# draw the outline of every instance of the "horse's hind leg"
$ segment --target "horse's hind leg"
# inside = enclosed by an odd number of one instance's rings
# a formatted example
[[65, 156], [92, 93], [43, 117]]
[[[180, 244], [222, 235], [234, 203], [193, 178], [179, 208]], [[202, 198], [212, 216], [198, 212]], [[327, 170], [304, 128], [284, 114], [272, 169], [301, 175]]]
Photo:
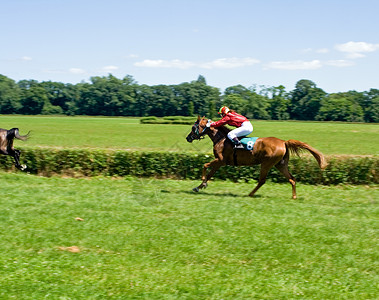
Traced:
[[285, 158], [282, 160], [277, 164], [275, 166], [288, 180], [290, 183], [292, 187], [292, 198], [295, 199], [297, 198], [296, 191], [296, 181], [292, 174], [289, 172], [288, 167], [288, 159]]
[[23, 171], [24, 170], [28, 167], [25, 165], [21, 165], [20, 162], [20, 157], [21, 151], [19, 150], [13, 149], [13, 153], [11, 154], [14, 158], [15, 162], [16, 169], [17, 168]]
[[[197, 187], [193, 189], [194, 192], [198, 192], [200, 189], [208, 187], [207, 186], [207, 182], [214, 174], [223, 164], [219, 159], [216, 159], [212, 161], [212, 162], [204, 164], [202, 172], [202, 183]], [[209, 173], [207, 175], [207, 170], [210, 166], [211, 168], [211, 169]]]

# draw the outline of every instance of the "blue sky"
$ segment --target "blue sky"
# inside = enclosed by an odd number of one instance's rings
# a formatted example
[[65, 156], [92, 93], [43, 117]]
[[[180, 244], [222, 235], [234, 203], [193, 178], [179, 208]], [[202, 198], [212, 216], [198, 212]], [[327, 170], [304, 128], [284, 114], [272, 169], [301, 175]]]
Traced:
[[140, 84], [178, 84], [195, 80], [202, 74], [210, 86], [218, 87], [222, 91], [227, 87], [239, 84], [249, 87], [255, 85], [273, 86], [284, 85], [288, 91], [293, 89], [299, 79], [309, 79], [328, 93], [352, 90], [363, 91], [379, 87], [379, 0], [344, 1], [336, 0], [259, 0], [123, 0], [0, 0], [0, 73], [16, 81], [24, 79], [49, 80], [75, 84], [82, 81], [88, 81], [93, 76], [105, 76], [110, 73], [119, 78], [130, 75]]

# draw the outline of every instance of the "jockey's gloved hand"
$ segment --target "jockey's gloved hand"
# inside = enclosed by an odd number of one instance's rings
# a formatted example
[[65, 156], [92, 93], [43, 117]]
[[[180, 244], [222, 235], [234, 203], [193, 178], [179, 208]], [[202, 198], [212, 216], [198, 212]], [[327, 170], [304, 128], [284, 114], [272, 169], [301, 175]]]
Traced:
[[209, 119], [206, 125], [207, 129], [208, 127], [209, 129], [211, 122]]

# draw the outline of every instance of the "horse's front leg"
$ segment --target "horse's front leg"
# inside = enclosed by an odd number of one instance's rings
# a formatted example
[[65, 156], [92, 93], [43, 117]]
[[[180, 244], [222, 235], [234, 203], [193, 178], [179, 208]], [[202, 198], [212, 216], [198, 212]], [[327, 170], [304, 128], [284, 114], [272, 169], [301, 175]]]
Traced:
[[[192, 190], [195, 192], [199, 192], [200, 189], [208, 187], [207, 186], [207, 182], [214, 174], [223, 164], [219, 159], [216, 159], [212, 161], [212, 162], [204, 164], [202, 172], [202, 183], [197, 187]], [[211, 166], [211, 170], [207, 175], [207, 169], [210, 168]]]

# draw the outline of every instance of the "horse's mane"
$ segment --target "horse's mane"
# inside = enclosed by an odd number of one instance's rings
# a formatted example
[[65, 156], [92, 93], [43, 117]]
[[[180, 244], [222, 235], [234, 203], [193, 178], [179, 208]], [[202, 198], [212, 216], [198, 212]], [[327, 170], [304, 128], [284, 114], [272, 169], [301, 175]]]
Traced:
[[226, 136], [231, 130], [225, 126], [223, 125], [217, 128], [217, 129]]
[[226, 136], [226, 135], [232, 130], [226, 127], [227, 126], [222, 125], [222, 126], [215, 128], [224, 135]]
[[[221, 126], [220, 126], [214, 129], [217, 129], [222, 135], [227, 136], [227, 134], [232, 130], [228, 128], [227, 127], [223, 125]], [[206, 120], [204, 116], [202, 119], [204, 120], [204, 119]], [[210, 121], [211, 121], [213, 120], [207, 119]]]

